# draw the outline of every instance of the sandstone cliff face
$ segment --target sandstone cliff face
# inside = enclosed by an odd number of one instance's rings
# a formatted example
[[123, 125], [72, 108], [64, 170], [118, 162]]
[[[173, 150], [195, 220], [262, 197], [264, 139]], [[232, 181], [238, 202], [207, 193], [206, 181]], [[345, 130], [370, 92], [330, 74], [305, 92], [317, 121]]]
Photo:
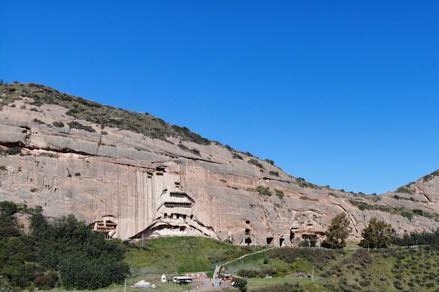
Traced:
[[[165, 132], [158, 128], [139, 131], [128, 130], [126, 125], [117, 126], [114, 122], [96, 123], [96, 118], [78, 118], [85, 111], [69, 109], [69, 99], [76, 102], [75, 98], [64, 95], [60, 98], [50, 89], [40, 86], [16, 84], [0, 86], [0, 162], [0, 199], [42, 206], [47, 216], [56, 217], [73, 213], [90, 224], [91, 228], [123, 239], [134, 238], [138, 239], [170, 235], [189, 235], [206, 236], [239, 244], [262, 244], [285, 245], [296, 244], [304, 238], [316, 237], [321, 238], [333, 216], [344, 211], [351, 222], [352, 232], [351, 240], [359, 240], [361, 232], [370, 218], [377, 217], [391, 223], [398, 233], [433, 230], [439, 227], [439, 176], [433, 174], [396, 192], [378, 196], [367, 196], [343, 192], [314, 185], [285, 173], [271, 162], [262, 160], [206, 140], [182, 128], [172, 127], [158, 119]], [[45, 94], [51, 94], [59, 99], [42, 103]], [[94, 104], [97, 110], [114, 110]], [[158, 121], [153, 116], [148, 116], [146, 121]]]

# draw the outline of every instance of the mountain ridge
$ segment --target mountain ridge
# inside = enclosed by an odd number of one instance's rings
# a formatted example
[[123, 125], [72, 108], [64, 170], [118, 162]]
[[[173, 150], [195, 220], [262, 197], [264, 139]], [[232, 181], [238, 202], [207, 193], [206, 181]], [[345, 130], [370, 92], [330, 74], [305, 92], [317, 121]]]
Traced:
[[4, 181], [0, 189], [0, 198], [37, 205], [48, 205], [47, 215], [53, 216], [73, 213], [98, 229], [107, 214], [113, 215], [116, 228], [113, 235], [125, 239], [136, 235], [150, 237], [169, 235], [201, 235], [242, 244], [297, 244], [297, 237], [321, 239], [332, 217], [339, 212], [347, 212], [353, 228], [352, 240], [358, 240], [363, 226], [370, 217], [379, 217], [393, 223], [400, 233], [436, 229], [439, 216], [438, 200], [439, 180], [436, 172], [405, 187], [379, 196], [370, 196], [319, 186], [287, 174], [270, 160], [264, 160], [205, 138], [184, 127], [169, 124], [154, 116], [126, 111], [68, 95], [42, 85], [17, 83], [0, 85], [0, 163], [3, 167], [0, 175]]

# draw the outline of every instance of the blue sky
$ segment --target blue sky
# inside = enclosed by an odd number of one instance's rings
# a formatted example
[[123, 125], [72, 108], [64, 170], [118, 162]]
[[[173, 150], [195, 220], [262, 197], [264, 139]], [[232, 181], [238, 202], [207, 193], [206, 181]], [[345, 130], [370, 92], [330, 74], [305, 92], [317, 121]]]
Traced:
[[1, 0], [0, 5], [0, 79], [6, 81], [37, 82], [103, 103], [141, 112], [148, 112], [175, 124], [186, 126], [206, 137], [265, 158], [272, 159], [287, 172], [319, 184], [356, 191], [381, 193], [395, 188], [439, 168], [439, 11], [439, 1], [235, 1], [31, 1]]

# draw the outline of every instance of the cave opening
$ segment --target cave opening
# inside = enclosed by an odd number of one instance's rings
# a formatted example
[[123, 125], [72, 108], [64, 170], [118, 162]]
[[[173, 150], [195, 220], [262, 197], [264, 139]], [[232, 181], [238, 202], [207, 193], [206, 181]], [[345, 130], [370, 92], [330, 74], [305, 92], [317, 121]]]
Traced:
[[289, 239], [290, 237], [290, 242], [292, 242], [292, 241], [295, 237], [295, 233], [292, 231], [290, 231], [290, 235]]
[[267, 245], [268, 245], [272, 244], [273, 240], [273, 237], [267, 237], [266, 240]]
[[284, 238], [280, 238], [279, 241], [279, 245], [281, 248], [284, 244]]

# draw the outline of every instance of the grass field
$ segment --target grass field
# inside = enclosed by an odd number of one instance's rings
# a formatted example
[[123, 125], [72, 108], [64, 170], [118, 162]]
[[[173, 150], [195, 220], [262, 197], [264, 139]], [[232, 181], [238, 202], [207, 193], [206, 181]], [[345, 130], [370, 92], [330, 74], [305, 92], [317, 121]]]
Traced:
[[208, 272], [213, 272], [216, 264], [225, 262], [243, 255], [261, 249], [254, 247], [242, 247], [221, 242], [206, 238], [194, 237], [168, 237], [170, 238], [153, 239], [148, 241], [145, 247], [130, 247], [126, 257], [126, 261], [130, 266], [134, 275], [144, 274], [169, 273], [179, 274], [187, 272], [197, 272], [201, 271]]
[[[439, 249], [430, 247], [421, 247], [417, 248], [395, 248], [383, 250], [352, 249], [342, 250], [331, 250], [316, 248], [278, 248], [262, 252], [231, 263], [225, 267], [224, 272], [235, 274], [244, 274], [248, 282], [248, 291], [262, 292], [271, 291], [412, 291], [439, 291]], [[217, 264], [226, 262], [239, 256], [261, 250], [261, 248], [251, 248], [236, 246], [204, 238], [184, 237], [176, 237], [150, 240], [145, 247], [129, 247], [125, 261], [130, 265], [132, 273], [131, 277], [127, 279], [127, 291], [139, 291], [129, 286], [142, 279], [158, 285], [154, 291], [164, 291], [175, 292], [188, 290], [189, 286], [181, 286], [170, 283], [160, 283], [160, 276], [163, 272], [169, 277], [187, 272], [203, 271], [211, 274]], [[123, 285], [114, 285], [97, 291], [123, 291]], [[237, 291], [235, 288], [227, 291]]]

